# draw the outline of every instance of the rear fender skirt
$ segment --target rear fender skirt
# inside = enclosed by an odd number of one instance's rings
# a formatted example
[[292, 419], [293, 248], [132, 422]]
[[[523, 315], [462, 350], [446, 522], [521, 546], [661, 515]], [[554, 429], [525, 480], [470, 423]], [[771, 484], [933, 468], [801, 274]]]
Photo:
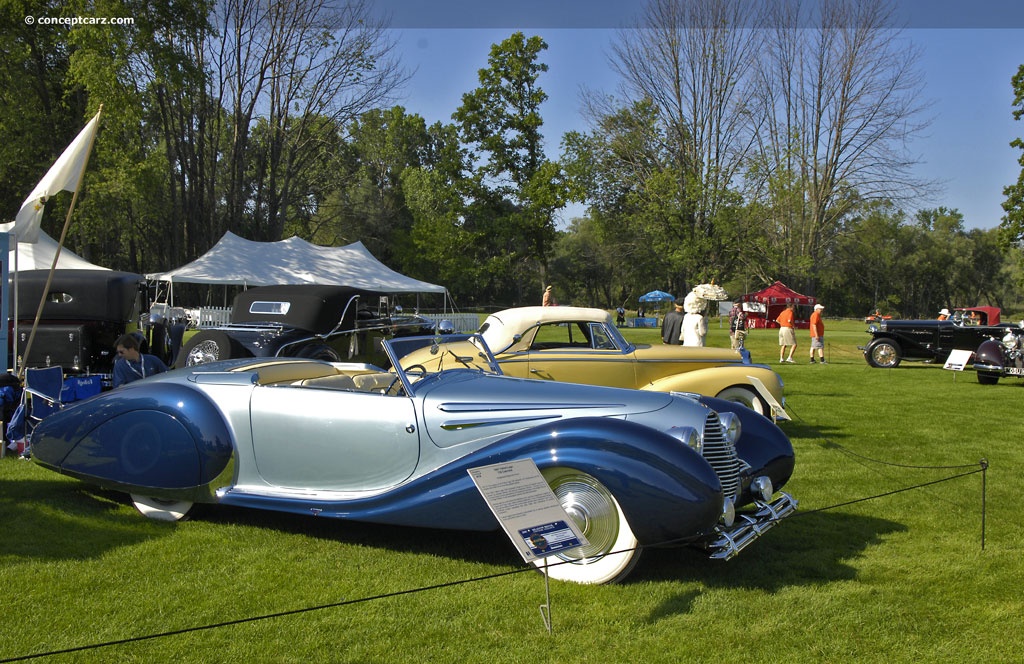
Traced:
[[718, 477], [702, 457], [671, 436], [638, 424], [610, 418], [580, 418], [538, 426], [516, 434], [389, 491], [369, 497], [336, 501], [261, 495], [239, 491], [223, 492], [220, 503], [399, 525], [472, 530], [493, 530], [499, 526], [468, 474], [468, 469], [531, 457], [540, 469], [569, 466], [596, 477], [613, 493], [622, 508], [631, 527], [642, 543], [666, 542], [709, 532], [721, 515], [723, 501]]
[[228, 467], [232, 457], [233, 445], [229, 429], [221, 413], [207, 397], [188, 387], [165, 382], [159, 384], [130, 386], [112, 391], [70, 407], [45, 419], [34, 431], [32, 441], [33, 457], [37, 462], [60, 472], [105, 486], [134, 491], [153, 489], [181, 490], [202, 487], [212, 482]]

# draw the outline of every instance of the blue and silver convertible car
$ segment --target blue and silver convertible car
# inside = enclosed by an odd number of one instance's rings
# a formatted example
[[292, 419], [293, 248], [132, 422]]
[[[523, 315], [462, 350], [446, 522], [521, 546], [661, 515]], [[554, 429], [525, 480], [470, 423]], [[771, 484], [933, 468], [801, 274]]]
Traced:
[[579, 524], [589, 544], [562, 553], [548, 568], [552, 577], [587, 583], [619, 581], [632, 569], [644, 545], [684, 544], [704, 547], [713, 558], [728, 559], [796, 509], [796, 500], [779, 491], [794, 471], [794, 451], [786, 435], [768, 419], [740, 405], [708, 397], [538, 381], [503, 376], [484, 340], [475, 334], [396, 338], [385, 343], [391, 366], [386, 370], [372, 365], [283, 358], [250, 358], [205, 364], [147, 378], [71, 406], [43, 421], [34, 431], [31, 448], [34, 461], [48, 468], [129, 495], [142, 514], [159, 519], [182, 519], [194, 503], [215, 503], [388, 524], [470, 530], [495, 530], [499, 525], [467, 472], [481, 466], [528, 458], [534, 461], [571, 518]]

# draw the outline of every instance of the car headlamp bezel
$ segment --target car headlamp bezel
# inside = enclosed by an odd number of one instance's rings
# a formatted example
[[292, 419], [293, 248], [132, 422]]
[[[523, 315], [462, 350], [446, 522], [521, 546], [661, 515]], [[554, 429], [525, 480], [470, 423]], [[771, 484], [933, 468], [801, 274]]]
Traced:
[[719, 412], [718, 415], [726, 440], [732, 445], [736, 444], [742, 434], [742, 425], [739, 417], [736, 413], [730, 412]]
[[703, 441], [698, 430], [696, 428], [688, 426], [679, 426], [671, 428], [668, 433], [698, 453], [702, 453]]

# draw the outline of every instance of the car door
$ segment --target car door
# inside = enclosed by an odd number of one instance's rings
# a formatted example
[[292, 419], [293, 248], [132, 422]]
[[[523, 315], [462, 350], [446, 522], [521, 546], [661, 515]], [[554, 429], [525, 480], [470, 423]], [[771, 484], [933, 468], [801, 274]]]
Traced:
[[548, 380], [633, 388], [636, 382], [634, 358], [618, 346], [612, 336], [608, 334], [603, 323], [590, 321], [575, 321], [540, 325], [529, 350], [529, 377]]
[[255, 461], [259, 475], [271, 485], [288, 488], [339, 491], [374, 491], [397, 485], [412, 475], [419, 460], [419, 434], [412, 398], [302, 386], [256, 386], [251, 397], [251, 420]]

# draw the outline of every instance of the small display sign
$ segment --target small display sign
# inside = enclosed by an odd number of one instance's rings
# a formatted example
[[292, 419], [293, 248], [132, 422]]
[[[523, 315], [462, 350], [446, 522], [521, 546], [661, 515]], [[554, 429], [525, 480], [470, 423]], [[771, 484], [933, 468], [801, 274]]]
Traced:
[[963, 371], [971, 359], [975, 352], [968, 350], [953, 350], [948, 357], [943, 368], [948, 370], [959, 371]]
[[471, 478], [505, 531], [526, 562], [544, 558], [559, 552], [589, 544], [583, 534], [564, 510], [532, 459], [523, 459], [514, 461], [469, 469]]

